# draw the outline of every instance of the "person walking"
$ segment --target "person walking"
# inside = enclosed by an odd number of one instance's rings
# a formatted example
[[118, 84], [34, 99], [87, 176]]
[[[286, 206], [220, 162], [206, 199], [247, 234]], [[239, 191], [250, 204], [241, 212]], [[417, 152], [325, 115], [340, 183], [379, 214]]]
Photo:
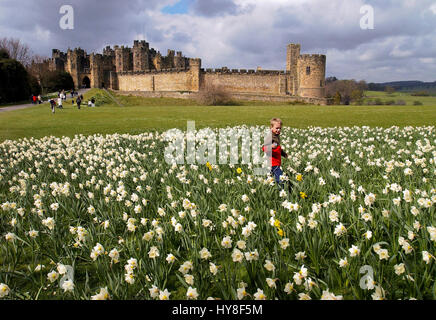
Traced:
[[63, 100], [61, 95], [58, 99], [58, 108], [63, 109], [63, 104], [62, 106]]
[[76, 101], [78, 108], [78, 110], [80, 110], [80, 106], [82, 101], [80, 97], [77, 97]]
[[36, 104], [37, 102], [37, 96], [36, 95], [32, 95], [32, 104]]
[[42, 104], [42, 99], [41, 95], [38, 95], [38, 104]]
[[53, 98], [50, 98], [49, 102], [51, 107], [52, 113], [53, 115], [55, 112], [55, 102]]

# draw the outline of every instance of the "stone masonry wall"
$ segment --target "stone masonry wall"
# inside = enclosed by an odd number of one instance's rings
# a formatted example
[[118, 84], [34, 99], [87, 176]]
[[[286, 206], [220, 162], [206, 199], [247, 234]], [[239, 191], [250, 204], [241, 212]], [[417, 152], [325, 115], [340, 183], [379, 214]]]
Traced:
[[118, 73], [118, 86], [120, 91], [195, 91], [191, 84], [191, 74], [186, 71], [182, 72], [146, 72], [140, 73], [136, 72]]
[[280, 94], [283, 90], [283, 76], [279, 73], [243, 73], [239, 72], [225, 73], [204, 72], [200, 74], [200, 81], [202, 89], [210, 85], [215, 86], [219, 86], [231, 93], [247, 93], [270, 94]]

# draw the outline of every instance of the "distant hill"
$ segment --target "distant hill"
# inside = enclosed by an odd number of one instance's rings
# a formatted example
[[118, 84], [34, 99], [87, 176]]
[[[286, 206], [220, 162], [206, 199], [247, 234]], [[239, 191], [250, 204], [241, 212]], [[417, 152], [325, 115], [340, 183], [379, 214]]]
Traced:
[[394, 87], [396, 91], [408, 92], [423, 91], [433, 94], [436, 94], [436, 82], [408, 81], [394, 81], [396, 82], [374, 83], [368, 83], [369, 90], [378, 91], [384, 91], [386, 86]]

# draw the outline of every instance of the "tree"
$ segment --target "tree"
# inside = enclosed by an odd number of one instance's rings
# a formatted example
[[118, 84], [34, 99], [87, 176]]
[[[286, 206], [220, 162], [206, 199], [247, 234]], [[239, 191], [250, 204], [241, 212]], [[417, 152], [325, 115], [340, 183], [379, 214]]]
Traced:
[[70, 88], [74, 88], [74, 82], [71, 76], [68, 72], [52, 71], [48, 71], [47, 73], [43, 75], [41, 81], [41, 85], [45, 91], [46, 92], [52, 92], [62, 90], [64, 89], [69, 90]]
[[335, 105], [340, 105], [341, 103], [342, 98], [340, 93], [341, 92], [337, 91], [333, 98], [333, 99]]
[[364, 95], [364, 91], [366, 87], [366, 83], [363, 81], [357, 82], [354, 80], [337, 80], [332, 82], [331, 82], [326, 85], [327, 97], [330, 98], [335, 98], [337, 93], [339, 92], [341, 97], [341, 103], [348, 105], [352, 102], [355, 102], [360, 104], [364, 102], [362, 100]]
[[18, 61], [14, 59], [11, 59], [9, 54], [6, 50], [2, 49], [0, 52], [0, 103], [20, 101], [28, 99], [31, 93], [31, 87], [29, 83], [29, 76], [26, 70], [22, 64]]
[[8, 53], [10, 58], [19, 61], [23, 66], [27, 67], [31, 63], [32, 57], [32, 52], [28, 45], [21, 43], [20, 39], [10, 38], [5, 37], [0, 39], [0, 49], [5, 49]]

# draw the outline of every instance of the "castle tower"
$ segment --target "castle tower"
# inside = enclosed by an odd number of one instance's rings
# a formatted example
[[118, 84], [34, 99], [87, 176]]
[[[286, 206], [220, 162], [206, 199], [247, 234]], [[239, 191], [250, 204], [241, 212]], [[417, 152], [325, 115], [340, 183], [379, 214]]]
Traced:
[[315, 54], [311, 55], [305, 54], [299, 57], [297, 65], [299, 86], [298, 91], [298, 95], [302, 97], [310, 97], [325, 98], [325, 84], [326, 62], [326, 55]]
[[190, 91], [197, 92], [200, 90], [200, 79], [201, 63], [201, 59], [197, 58], [190, 58], [189, 61], [190, 84]]
[[299, 44], [289, 44], [287, 47], [286, 70], [286, 71], [290, 73], [289, 85], [288, 90], [292, 95], [297, 95], [298, 93], [298, 83], [299, 85], [297, 66], [298, 60], [300, 56], [301, 45]]
[[85, 56], [85, 51], [79, 48], [74, 50], [68, 49], [67, 56], [67, 58], [66, 71], [70, 73], [73, 79], [76, 88], [80, 88], [81, 85], [80, 80], [80, 73], [82, 72], [83, 68], [83, 60]]
[[182, 52], [178, 51], [174, 57], [174, 67], [178, 69], [185, 69], [186, 67], [185, 59], [182, 55]]
[[103, 80], [103, 70], [102, 55], [92, 53], [90, 56], [90, 62], [91, 82], [90, 84], [91, 88], [99, 88], [102, 86]]
[[116, 72], [123, 72], [133, 70], [133, 56], [131, 51], [130, 48], [126, 48], [123, 46], [120, 47], [116, 46], [114, 47], [115, 51], [115, 60]]
[[132, 50], [133, 60], [133, 71], [143, 71], [148, 70], [150, 69], [149, 64], [149, 46], [148, 42], [135, 40], [134, 45]]

